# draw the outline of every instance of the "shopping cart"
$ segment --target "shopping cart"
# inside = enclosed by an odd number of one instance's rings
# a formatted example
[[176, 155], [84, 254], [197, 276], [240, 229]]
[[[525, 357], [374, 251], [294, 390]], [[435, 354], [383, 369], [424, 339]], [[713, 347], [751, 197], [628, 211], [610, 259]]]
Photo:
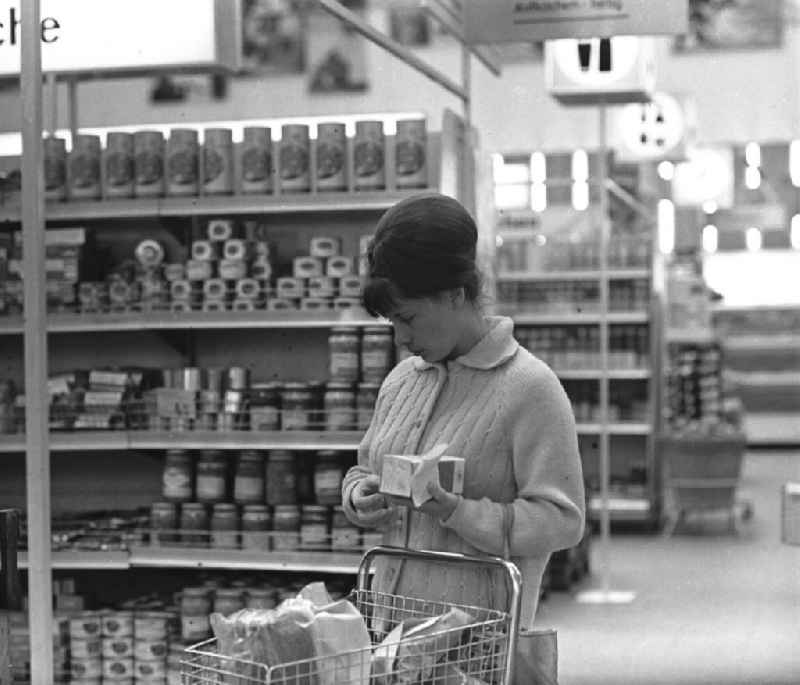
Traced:
[[[370, 632], [371, 648], [270, 666], [218, 654], [216, 640], [212, 639], [188, 648], [181, 663], [182, 685], [387, 685], [422, 682], [432, 685], [454, 685], [458, 683], [481, 683], [510, 685], [518, 628], [522, 577], [514, 564], [495, 557], [480, 558], [450, 553], [419, 551], [387, 547], [375, 547], [365, 553], [358, 571], [357, 586], [349, 598], [364, 617]], [[380, 556], [450, 564], [498, 567], [505, 573], [508, 589], [508, 606], [503, 610], [431, 601], [378, 592], [370, 589], [371, 569], [374, 559]], [[382, 656], [386, 647], [380, 647], [383, 640], [399, 622], [414, 618], [425, 619], [442, 615], [454, 608], [467, 612], [474, 619], [469, 625], [441, 631], [423, 638], [403, 639], [402, 644], [406, 653], [419, 655], [415, 665], [424, 664], [423, 669], [412, 672], [396, 664], [392, 658], [382, 660], [383, 668], [379, 674], [375, 673], [373, 655]]]

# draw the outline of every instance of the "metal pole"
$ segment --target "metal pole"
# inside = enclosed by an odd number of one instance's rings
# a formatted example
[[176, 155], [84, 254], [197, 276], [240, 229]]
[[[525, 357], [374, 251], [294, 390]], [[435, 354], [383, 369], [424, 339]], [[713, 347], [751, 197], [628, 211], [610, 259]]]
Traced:
[[44, 188], [42, 126], [43, 120], [40, 27], [40, 0], [29, 0], [21, 4], [21, 88], [23, 132], [22, 179], [22, 222], [23, 240], [25, 387], [26, 469], [28, 530], [28, 587], [32, 685], [51, 685], [53, 680], [52, 600], [50, 510], [49, 429], [49, 400], [47, 388], [47, 338], [46, 333]]
[[67, 82], [68, 104], [68, 125], [70, 132], [71, 143], [74, 147], [76, 137], [78, 133], [78, 103], [77, 98], [78, 82], [78, 78], [69, 78]]
[[600, 367], [601, 374], [599, 391], [600, 413], [600, 469], [601, 491], [601, 555], [602, 589], [607, 594], [610, 589], [610, 520], [609, 503], [610, 465], [609, 409], [609, 359], [609, 332], [608, 313], [609, 301], [608, 264], [609, 226], [609, 205], [606, 187], [606, 180], [608, 175], [607, 162], [607, 106], [602, 102], [599, 106], [599, 140], [598, 163], [599, 211], [600, 215], [599, 234], [600, 308]]
[[58, 98], [56, 77], [54, 73], [46, 74], [46, 83], [50, 108], [48, 109], [49, 119], [48, 124], [46, 128], [51, 136], [55, 136], [57, 131], [58, 123]]

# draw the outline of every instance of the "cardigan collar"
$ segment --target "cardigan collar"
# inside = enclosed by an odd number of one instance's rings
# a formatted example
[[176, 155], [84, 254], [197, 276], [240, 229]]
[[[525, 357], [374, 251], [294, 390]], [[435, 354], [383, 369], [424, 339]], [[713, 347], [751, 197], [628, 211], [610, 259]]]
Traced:
[[[490, 324], [490, 328], [486, 335], [477, 342], [475, 346], [466, 353], [454, 359], [452, 363], [457, 363], [474, 369], [487, 370], [497, 367], [513, 357], [519, 347], [518, 343], [513, 336], [513, 320], [507, 317], [497, 316], [490, 316], [486, 318]], [[443, 363], [430, 363], [419, 357], [415, 357], [414, 362], [416, 370], [421, 371], [443, 365]]]

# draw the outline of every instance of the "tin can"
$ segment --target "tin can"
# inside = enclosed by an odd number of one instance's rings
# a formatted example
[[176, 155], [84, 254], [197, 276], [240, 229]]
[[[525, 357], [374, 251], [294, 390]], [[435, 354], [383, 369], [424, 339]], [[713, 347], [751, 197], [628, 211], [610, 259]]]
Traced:
[[273, 189], [272, 146], [270, 127], [245, 127], [243, 131], [243, 141], [241, 151], [241, 189], [243, 193], [271, 193]]
[[204, 131], [203, 160], [203, 188], [205, 193], [210, 195], [221, 194], [229, 194], [233, 192], [233, 142], [231, 129], [223, 128], [209, 128]]
[[225, 503], [218, 503], [213, 506], [213, 511], [210, 524], [211, 532], [211, 545], [216, 548], [233, 549], [238, 548], [238, 532], [239, 524], [237, 508], [235, 504]]
[[331, 431], [346, 431], [354, 429], [355, 421], [355, 394], [352, 383], [344, 381], [332, 381], [327, 384], [324, 397], [325, 429]]
[[249, 369], [245, 367], [231, 367], [227, 370], [226, 377], [226, 389], [231, 390], [244, 391], [249, 387], [250, 379]]
[[331, 526], [331, 548], [334, 550], [354, 550], [359, 548], [360, 542], [360, 532], [357, 526], [351, 523], [347, 518], [342, 507], [338, 505], [333, 507], [332, 511]]
[[276, 594], [274, 588], [248, 588], [246, 592], [246, 608], [251, 609], [271, 609], [276, 607]]
[[101, 635], [101, 616], [99, 612], [89, 611], [85, 611], [71, 617], [69, 622], [71, 638], [88, 639], [99, 639]]
[[104, 681], [108, 680], [119, 681], [125, 679], [132, 679], [134, 670], [133, 662], [133, 658], [111, 659], [103, 659], [103, 675]]
[[361, 356], [360, 361], [361, 375], [364, 380], [381, 382], [392, 368], [394, 352], [394, 342], [392, 330], [386, 326], [369, 326], [364, 328], [361, 344]]
[[241, 540], [243, 549], [268, 551], [270, 547], [269, 531], [271, 526], [272, 520], [267, 506], [262, 504], [247, 504], [243, 508], [241, 527], [242, 529]]
[[134, 163], [135, 181], [134, 192], [137, 197], [156, 197], [164, 194], [165, 186], [164, 161], [164, 150], [165, 146], [163, 134], [159, 131], [151, 131], [143, 130], [134, 133]]
[[283, 430], [311, 430], [313, 425], [314, 401], [313, 393], [307, 382], [286, 382], [283, 387], [281, 402], [282, 412], [281, 421]]
[[166, 182], [167, 194], [173, 196], [190, 196], [198, 194], [199, 182], [198, 132], [193, 129], [172, 129], [166, 148]]
[[280, 187], [282, 192], [308, 192], [310, 188], [310, 149], [309, 126], [301, 124], [294, 124], [282, 126], [282, 137], [279, 148], [279, 165]]
[[129, 611], [119, 611], [115, 612], [102, 613], [101, 618], [102, 626], [101, 630], [104, 637], [132, 637], [134, 633], [134, 623], [133, 612]]
[[124, 659], [133, 657], [133, 648], [134, 640], [132, 636], [129, 637], [117, 637], [103, 638], [101, 643], [102, 645], [102, 655], [104, 660], [109, 659]]
[[180, 608], [181, 612], [181, 637], [184, 642], [189, 643], [197, 642], [205, 639], [210, 636], [211, 630], [209, 615], [212, 607], [209, 588], [203, 587], [188, 587], [183, 589], [181, 596]]
[[239, 457], [234, 479], [234, 501], [240, 504], [258, 503], [264, 501], [264, 476], [265, 468], [263, 456], [259, 452], [252, 450], [242, 451]]
[[395, 167], [396, 185], [398, 189], [427, 187], [428, 181], [427, 156], [427, 144], [426, 123], [425, 119], [413, 119], [411, 120], [398, 120], [396, 125], [395, 148]]
[[354, 185], [356, 190], [380, 190], [385, 188], [385, 142], [382, 121], [358, 121], [356, 127], [353, 155], [354, 155], [353, 169], [354, 175]]
[[203, 450], [197, 463], [196, 472], [196, 498], [198, 502], [209, 503], [220, 502], [225, 499], [227, 491], [227, 460], [220, 450]]
[[297, 550], [300, 540], [300, 528], [301, 524], [300, 507], [296, 505], [282, 505], [275, 506], [273, 514], [273, 529], [274, 533], [272, 543], [274, 550]]
[[170, 502], [183, 502], [190, 501], [193, 495], [192, 480], [192, 459], [189, 453], [183, 450], [171, 449], [167, 451], [162, 480], [162, 496]]
[[100, 655], [96, 657], [92, 657], [84, 659], [78, 658], [72, 658], [70, 661], [70, 667], [71, 677], [73, 681], [78, 680], [87, 680], [100, 679], [103, 674], [103, 661]]
[[306, 505], [302, 507], [300, 530], [300, 544], [303, 549], [312, 550], [326, 550], [330, 548], [330, 544], [328, 534], [328, 528], [327, 509], [325, 506], [313, 505]]
[[380, 384], [376, 382], [363, 382], [358, 385], [356, 397], [356, 404], [357, 426], [358, 430], [364, 430], [368, 429], [373, 415], [380, 388]]
[[151, 505], [150, 519], [151, 539], [151, 544], [168, 544], [174, 541], [174, 531], [178, 529], [178, 505], [172, 502], [156, 502]]
[[104, 152], [104, 196], [108, 198], [132, 197], [134, 193], [135, 178], [134, 169], [134, 147], [133, 134], [115, 131], [107, 133], [106, 142], [106, 148]]
[[65, 200], [67, 195], [67, 164], [66, 141], [59, 137], [48, 136], [43, 139], [45, 190], [45, 199], [50, 200]]
[[208, 512], [204, 504], [197, 502], [192, 502], [181, 505], [180, 523], [181, 537], [182, 542], [195, 547], [206, 547], [208, 543], [209, 521]]
[[271, 431], [280, 430], [281, 426], [280, 416], [282, 387], [280, 383], [268, 382], [270, 383], [255, 384], [251, 386], [249, 402], [250, 420], [251, 431]]
[[238, 588], [219, 588], [215, 594], [213, 608], [214, 612], [227, 616], [235, 612], [245, 608], [244, 594], [242, 590]]
[[70, 637], [70, 658], [79, 660], [92, 659], [100, 657], [102, 652], [102, 643], [100, 639], [78, 639]]
[[344, 474], [344, 469], [338, 452], [332, 450], [318, 451], [314, 472], [314, 493], [317, 504], [334, 506], [341, 503], [342, 482]]
[[273, 450], [269, 452], [266, 467], [266, 503], [271, 506], [297, 504], [296, 486], [297, 487], [294, 458], [292, 452], [287, 450]]
[[167, 670], [165, 658], [148, 660], [136, 660], [134, 664], [134, 671], [137, 685], [154, 685], [159, 682], [163, 685]]
[[79, 134], [73, 138], [73, 146], [69, 156], [69, 168], [68, 173], [69, 195], [70, 199], [99, 199], [101, 195], [100, 171], [101, 167], [101, 143], [99, 135]]
[[164, 639], [160, 640], [142, 639], [136, 639], [134, 643], [134, 656], [135, 662], [158, 660], [165, 662], [168, 651], [168, 643], [165, 635]]
[[347, 143], [344, 123], [336, 122], [319, 123], [316, 146], [316, 188], [320, 191], [342, 191], [347, 189], [346, 162]]
[[329, 372], [331, 380], [349, 381], [353, 382], [358, 380], [360, 368], [360, 342], [357, 328], [349, 327], [333, 327], [329, 339]]

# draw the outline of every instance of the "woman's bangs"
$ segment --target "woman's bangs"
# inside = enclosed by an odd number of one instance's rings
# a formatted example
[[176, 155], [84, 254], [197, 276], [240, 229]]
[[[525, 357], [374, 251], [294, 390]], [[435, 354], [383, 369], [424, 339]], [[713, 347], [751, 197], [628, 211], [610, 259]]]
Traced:
[[362, 290], [362, 304], [369, 314], [376, 317], [381, 316], [386, 317], [397, 308], [397, 290], [387, 278], [374, 277], [367, 280]]

